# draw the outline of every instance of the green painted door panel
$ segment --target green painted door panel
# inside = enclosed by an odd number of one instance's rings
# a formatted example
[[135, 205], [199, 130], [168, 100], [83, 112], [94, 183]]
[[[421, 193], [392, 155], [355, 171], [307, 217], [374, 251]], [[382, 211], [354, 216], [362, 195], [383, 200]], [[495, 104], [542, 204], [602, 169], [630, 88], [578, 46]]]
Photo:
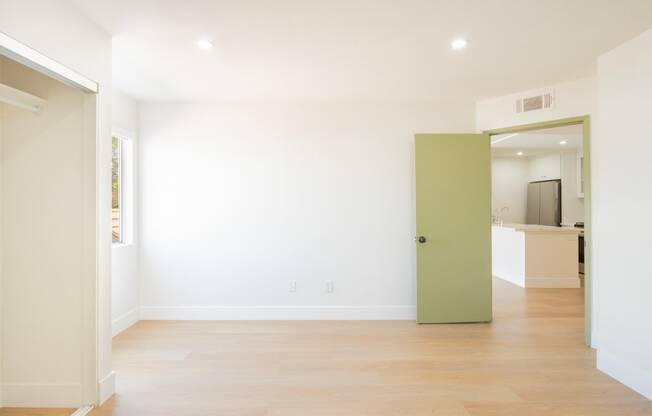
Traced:
[[417, 242], [417, 321], [422, 323], [485, 322], [492, 320], [491, 227], [491, 185], [490, 142], [488, 134], [416, 134], [415, 139], [416, 205], [417, 236], [426, 238], [424, 243]]

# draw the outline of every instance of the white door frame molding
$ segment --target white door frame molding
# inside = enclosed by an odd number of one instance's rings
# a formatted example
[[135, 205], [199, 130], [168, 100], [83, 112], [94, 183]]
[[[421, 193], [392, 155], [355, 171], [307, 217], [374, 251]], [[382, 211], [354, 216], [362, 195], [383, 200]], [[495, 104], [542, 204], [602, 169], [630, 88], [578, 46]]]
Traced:
[[44, 55], [32, 48], [22, 43], [0, 31], [0, 54], [8, 57], [22, 64], [69, 85], [88, 93], [98, 93], [99, 89], [98, 83], [90, 79]]

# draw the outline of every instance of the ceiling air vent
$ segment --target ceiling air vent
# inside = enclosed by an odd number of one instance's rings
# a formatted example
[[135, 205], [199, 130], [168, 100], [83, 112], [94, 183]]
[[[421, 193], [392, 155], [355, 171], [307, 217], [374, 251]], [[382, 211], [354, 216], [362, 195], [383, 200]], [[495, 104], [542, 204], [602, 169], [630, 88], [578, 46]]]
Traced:
[[539, 95], [535, 95], [522, 98], [516, 100], [516, 112], [519, 113], [539, 110], [548, 109], [553, 107], [554, 100], [552, 92], [546, 92]]

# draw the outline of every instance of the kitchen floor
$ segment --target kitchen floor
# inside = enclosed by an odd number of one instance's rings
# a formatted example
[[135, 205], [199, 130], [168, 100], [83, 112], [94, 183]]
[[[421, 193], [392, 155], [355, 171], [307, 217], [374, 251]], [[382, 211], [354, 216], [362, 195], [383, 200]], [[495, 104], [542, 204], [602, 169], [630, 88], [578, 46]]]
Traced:
[[95, 412], [94, 416], [159, 415], [317, 416], [324, 415], [444, 415], [457, 416], [592, 415], [652, 415], [652, 402], [595, 369], [595, 352], [586, 347], [583, 340], [583, 289], [524, 289], [494, 278], [494, 321], [490, 324], [419, 325], [406, 321], [265, 321], [251, 322], [143, 321], [114, 338], [114, 366], [117, 373], [117, 395]]

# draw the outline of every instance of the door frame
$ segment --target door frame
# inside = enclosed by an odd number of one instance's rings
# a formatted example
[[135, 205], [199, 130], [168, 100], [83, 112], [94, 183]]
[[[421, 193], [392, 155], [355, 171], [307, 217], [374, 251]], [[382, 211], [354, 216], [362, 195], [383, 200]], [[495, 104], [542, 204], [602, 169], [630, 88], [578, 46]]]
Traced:
[[95, 94], [99, 92], [99, 84], [79, 73], [67, 67], [0, 31], [0, 54], [3, 55], [28, 67], [75, 88], [80, 89], [82, 92]]
[[583, 153], [584, 161], [582, 174], [584, 179], [584, 198], [585, 226], [584, 230], [585, 236], [584, 240], [585, 244], [584, 293], [584, 332], [586, 345], [591, 347], [592, 331], [592, 272], [591, 249], [592, 243], [591, 192], [590, 125], [590, 115], [579, 116], [501, 128], [491, 129], [482, 132], [490, 136], [502, 134], [516, 133], [555, 127], [575, 125], [582, 125], [583, 129]]

